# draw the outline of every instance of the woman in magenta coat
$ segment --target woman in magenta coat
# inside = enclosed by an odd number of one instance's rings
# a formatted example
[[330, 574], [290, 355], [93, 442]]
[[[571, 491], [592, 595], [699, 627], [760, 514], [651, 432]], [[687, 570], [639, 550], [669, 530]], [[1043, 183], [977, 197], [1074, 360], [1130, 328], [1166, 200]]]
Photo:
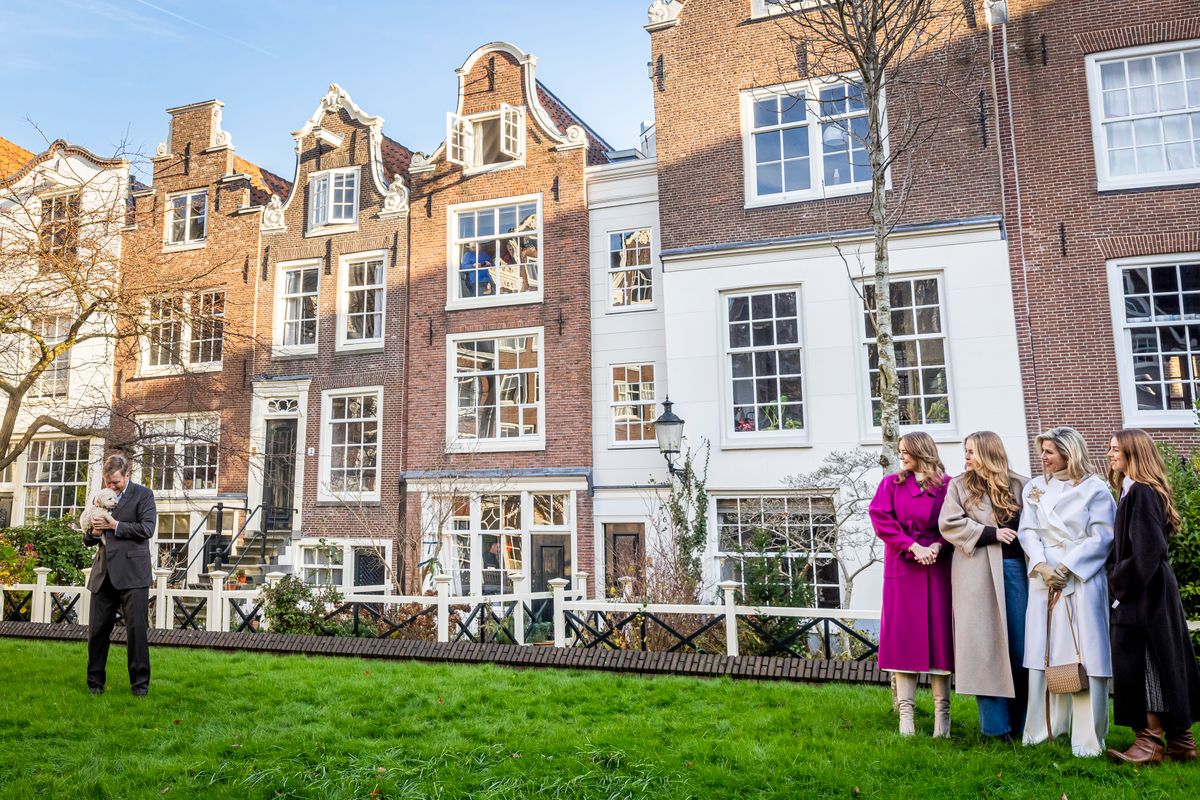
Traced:
[[919, 431], [902, 436], [899, 443], [900, 471], [883, 479], [868, 510], [876, 534], [885, 544], [882, 616], [878, 659], [880, 668], [895, 673], [900, 735], [914, 735], [914, 705], [918, 673], [929, 672], [933, 691], [935, 712], [934, 737], [948, 737], [950, 729], [950, 676], [953, 670], [952, 607], [950, 564], [953, 548], [941, 537], [938, 519], [949, 481], [931, 436]]

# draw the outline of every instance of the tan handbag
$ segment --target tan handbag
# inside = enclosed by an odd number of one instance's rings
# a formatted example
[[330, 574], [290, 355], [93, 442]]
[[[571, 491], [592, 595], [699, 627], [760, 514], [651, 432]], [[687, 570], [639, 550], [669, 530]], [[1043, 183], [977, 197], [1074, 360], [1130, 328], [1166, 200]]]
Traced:
[[1073, 694], [1088, 689], [1088, 677], [1083, 665], [1069, 601], [1065, 601], [1068, 619], [1076, 654], [1076, 660], [1072, 663], [1050, 666], [1050, 641], [1051, 621], [1053, 609], [1061, 596], [1061, 590], [1052, 589], [1049, 593], [1047, 614], [1046, 633], [1045, 676], [1048, 692], [1055, 694]]

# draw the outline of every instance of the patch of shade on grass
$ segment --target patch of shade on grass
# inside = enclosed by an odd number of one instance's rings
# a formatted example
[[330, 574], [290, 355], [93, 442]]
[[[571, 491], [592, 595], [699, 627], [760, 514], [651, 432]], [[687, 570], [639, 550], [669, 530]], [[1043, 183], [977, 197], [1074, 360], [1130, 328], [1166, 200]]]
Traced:
[[[920, 696], [919, 737], [898, 738], [885, 687], [740, 682], [560, 671], [154, 649], [151, 695], [143, 700], [128, 695], [123, 648], [112, 649], [109, 693], [93, 698], [84, 687], [85, 647], [77, 644], [0, 640], [0, 798], [513, 798], [920, 798], [1004, 798], [1174, 800], [1200, 792], [1200, 765], [1137, 770], [1071, 757], [1065, 742], [1033, 749], [981, 740], [972, 699], [955, 698], [953, 739], [930, 740], [929, 696]], [[1128, 746], [1131, 732], [1116, 728], [1109, 744]]]

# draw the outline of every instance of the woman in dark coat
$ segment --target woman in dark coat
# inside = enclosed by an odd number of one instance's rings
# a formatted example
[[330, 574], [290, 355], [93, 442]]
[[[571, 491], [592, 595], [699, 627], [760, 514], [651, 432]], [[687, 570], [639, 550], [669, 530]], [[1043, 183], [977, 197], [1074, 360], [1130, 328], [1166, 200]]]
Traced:
[[1198, 757], [1190, 726], [1200, 717], [1200, 673], [1190, 639], [1176, 579], [1167, 558], [1168, 537], [1179, 529], [1180, 519], [1165, 478], [1163, 463], [1149, 435], [1139, 429], [1121, 430], [1112, 438], [1108, 452], [1110, 485], [1122, 494], [1116, 513], [1114, 546], [1107, 565], [1111, 601], [1114, 713], [1115, 723], [1133, 728], [1137, 738], [1124, 753], [1110, 748], [1107, 753], [1117, 761], [1150, 765], [1164, 760], [1193, 761]]

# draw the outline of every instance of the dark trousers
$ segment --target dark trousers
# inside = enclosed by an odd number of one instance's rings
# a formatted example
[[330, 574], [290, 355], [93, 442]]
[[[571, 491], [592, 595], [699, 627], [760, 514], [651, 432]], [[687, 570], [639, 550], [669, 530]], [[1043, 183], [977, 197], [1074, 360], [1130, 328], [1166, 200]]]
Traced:
[[92, 593], [88, 645], [87, 685], [93, 688], [104, 688], [106, 680], [106, 667], [111, 635], [119, 608], [123, 616], [127, 635], [128, 667], [131, 690], [140, 693], [148, 691], [150, 679], [150, 664], [148, 644], [148, 586], [123, 590], [116, 589], [106, 574], [100, 590]]

